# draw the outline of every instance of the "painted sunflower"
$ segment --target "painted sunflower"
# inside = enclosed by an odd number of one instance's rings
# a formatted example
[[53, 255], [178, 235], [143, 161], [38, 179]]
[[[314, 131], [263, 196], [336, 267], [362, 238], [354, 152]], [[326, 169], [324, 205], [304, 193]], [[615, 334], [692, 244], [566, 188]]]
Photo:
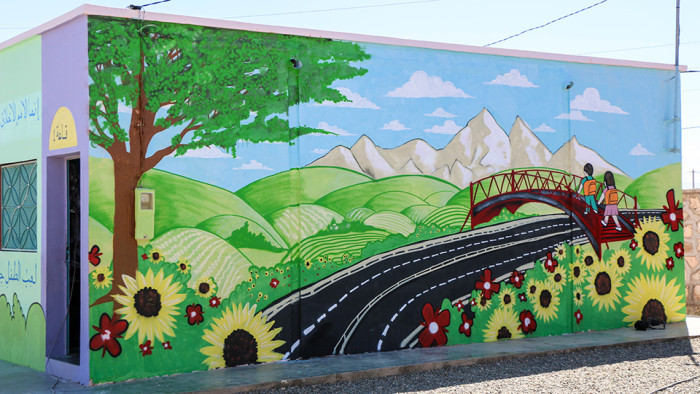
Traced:
[[574, 285], [581, 285], [584, 283], [587, 270], [584, 264], [580, 261], [575, 261], [572, 265], [571, 269], [572, 281]]
[[559, 303], [560, 305], [559, 291], [555, 289], [551, 283], [547, 281], [539, 282], [539, 285], [533, 298], [532, 297], [533, 308], [537, 318], [541, 320], [545, 323], [557, 317]]
[[619, 249], [614, 251], [609, 260], [608, 264], [612, 269], [616, 271], [619, 276], [622, 277], [627, 273], [628, 273], [631, 267], [631, 260], [629, 252], [624, 249]]
[[185, 294], [178, 293], [182, 287], [180, 283], [172, 281], [173, 276], [164, 277], [163, 270], [159, 271], [156, 275], [149, 269], [145, 276], [141, 272], [137, 272], [135, 279], [127, 275], [122, 276], [127, 287], [119, 286], [123, 294], [114, 296], [115, 301], [124, 306], [115, 312], [120, 314], [130, 323], [125, 336], [125, 341], [138, 332], [138, 342], [143, 343], [144, 339], [164, 341], [164, 335], [174, 336], [173, 328], [176, 316], [180, 314], [178, 306], [185, 298]]
[[475, 300], [476, 304], [476, 309], [480, 312], [484, 312], [488, 311], [491, 307], [493, 303], [493, 300], [487, 299], [483, 297], [479, 294], [475, 294], [473, 299]]
[[555, 248], [555, 252], [556, 258], [559, 262], [563, 262], [566, 261], [567, 252], [569, 248], [569, 247], [566, 243], [562, 243]]
[[585, 297], [582, 288], [578, 286], [574, 288], [573, 293], [573, 298], [574, 304], [578, 307], [582, 306], [583, 305]]
[[641, 275], [632, 279], [626, 294], [624, 300], [627, 305], [622, 308], [622, 311], [625, 315], [623, 321], [628, 322], [632, 325], [638, 320], [647, 320], [651, 318], [661, 319], [668, 323], [681, 321], [685, 318], [683, 298], [683, 293], [680, 285], [676, 283], [676, 279], [671, 279], [668, 283], [663, 275], [655, 276], [656, 275]]
[[517, 313], [511, 308], [498, 308], [493, 313], [487, 324], [487, 328], [483, 330], [485, 342], [491, 342], [503, 339], [512, 339], [521, 338], [525, 335], [518, 329], [520, 322]]
[[587, 279], [588, 283], [585, 288], [588, 292], [589, 296], [592, 301], [593, 306], [597, 306], [599, 310], [603, 310], [607, 311], [614, 308], [615, 304], [619, 302], [620, 298], [620, 293], [619, 289], [622, 285], [620, 278], [615, 269], [608, 264], [602, 262], [598, 262], [591, 267], [589, 275]]
[[600, 261], [600, 260], [597, 255], [592, 249], [593, 248], [586, 248], [582, 251], [580, 259], [583, 268], [584, 266], [586, 269], [590, 269], [594, 264]]
[[567, 280], [567, 274], [565, 269], [560, 265], [559, 264], [550, 275], [549, 273], [547, 281], [552, 285], [552, 287], [559, 292], [561, 292]]
[[191, 269], [191, 265], [187, 259], [183, 257], [181, 257], [178, 261], [177, 265], [178, 267], [178, 272], [179, 272], [184, 275], [188, 273]]
[[668, 243], [671, 237], [664, 231], [664, 226], [662, 221], [651, 218], [642, 218], [640, 221], [641, 228], [635, 234], [635, 240], [639, 245], [636, 257], [641, 259], [644, 264], [650, 269], [654, 271], [662, 270], [665, 266], [665, 260], [669, 251]]
[[273, 351], [285, 342], [273, 339], [282, 328], [271, 329], [275, 321], [268, 322], [261, 312], [255, 313], [256, 305], [251, 306], [247, 304], [242, 306], [234, 304], [231, 308], [227, 308], [220, 317], [214, 318], [210, 329], [205, 329], [202, 338], [211, 345], [203, 348], [199, 351], [207, 357], [204, 362], [210, 369], [281, 360], [283, 355]]
[[499, 303], [502, 308], [508, 309], [512, 309], [517, 301], [517, 297], [511, 288], [505, 286], [501, 286], [501, 291], [498, 295]]
[[93, 286], [98, 289], [106, 288], [111, 286], [112, 282], [112, 271], [109, 267], [105, 266], [101, 266], [94, 269], [91, 274], [93, 281]]
[[165, 261], [165, 259], [163, 254], [159, 249], [153, 248], [150, 252], [148, 256], [150, 261], [154, 263], [155, 264]]
[[205, 276], [201, 276], [194, 284], [193, 288], [194, 288], [196, 295], [207, 299], [216, 294], [217, 285], [216, 284], [211, 277]]
[[541, 282], [531, 276], [526, 279], [524, 288], [526, 293], [526, 296], [529, 298], [534, 296], [537, 292], [540, 286]]

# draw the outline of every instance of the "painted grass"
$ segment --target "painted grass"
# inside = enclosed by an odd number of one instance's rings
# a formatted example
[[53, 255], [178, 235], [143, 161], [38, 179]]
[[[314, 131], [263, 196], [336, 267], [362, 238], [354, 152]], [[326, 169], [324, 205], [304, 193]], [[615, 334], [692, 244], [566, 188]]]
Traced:
[[337, 224], [343, 220], [342, 216], [333, 211], [321, 206], [310, 204], [303, 204], [299, 206], [288, 207], [274, 213], [270, 217], [275, 228], [282, 236], [286, 240], [288, 245], [293, 245], [304, 239], [313, 235], [319, 231], [328, 227], [334, 219]]
[[390, 233], [386, 231], [374, 230], [363, 232], [353, 232], [341, 234], [336, 234], [313, 237], [304, 240], [296, 246], [291, 249], [285, 260], [291, 260], [299, 257], [301, 261], [310, 260], [315, 261], [321, 256], [325, 256], [330, 259], [342, 258], [344, 255], [353, 256], [358, 256], [368, 243], [380, 241], [386, 238]]
[[405, 216], [399, 213], [388, 211], [383, 211], [374, 214], [365, 220], [364, 224], [396, 234], [400, 234], [404, 236], [408, 236], [415, 231], [416, 227], [415, 223]]
[[666, 193], [670, 188], [675, 190], [676, 201], [681, 200], [681, 163], [674, 163], [646, 173], [632, 182], [624, 191], [631, 196], [636, 196], [639, 205], [641, 209], [661, 209], [669, 204], [666, 200]]
[[276, 231], [270, 232], [265, 228], [247, 218], [237, 215], [221, 215], [206, 220], [198, 224], [196, 227], [216, 235], [224, 239], [230, 237], [232, 232], [244, 226], [247, 221], [250, 231], [257, 234], [262, 234], [271, 245], [278, 248], [287, 248], [285, 241]]
[[353, 209], [346, 214], [346, 219], [353, 222], [362, 222], [376, 212], [368, 208], [364, 207], [359, 207]]
[[410, 193], [406, 192], [388, 192], [377, 195], [370, 200], [363, 206], [376, 212], [383, 211], [391, 211], [399, 213], [405, 209], [411, 206], [423, 204], [427, 205], [425, 201]]
[[424, 223], [424, 220], [432, 213], [438, 209], [437, 207], [429, 205], [415, 205], [407, 208], [403, 211], [401, 213], [410, 219], [415, 223]]
[[458, 206], [447, 206], [438, 209], [431, 213], [428, 217], [423, 220], [423, 223], [427, 225], [434, 225], [438, 227], [461, 227], [466, 219], [469, 212], [469, 208]]

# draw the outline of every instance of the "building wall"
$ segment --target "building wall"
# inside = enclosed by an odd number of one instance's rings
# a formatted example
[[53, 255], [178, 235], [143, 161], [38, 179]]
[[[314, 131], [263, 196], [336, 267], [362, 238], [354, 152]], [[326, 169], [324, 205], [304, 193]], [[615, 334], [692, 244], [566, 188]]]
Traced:
[[[685, 319], [681, 222], [680, 156], [672, 145], [680, 125], [674, 122], [672, 71], [548, 60], [250, 32], [135, 20], [90, 17], [88, 25], [90, 142], [90, 375], [93, 383], [298, 358], [480, 342], [623, 327], [652, 317], [672, 322]], [[619, 195], [620, 231], [611, 219], [589, 212], [578, 190], [586, 163], [592, 163], [595, 180], [613, 177]], [[136, 197], [134, 190], [155, 194], [154, 199]], [[154, 206], [154, 216], [138, 207]]]
[[700, 220], [700, 190], [696, 189], [684, 190], [683, 203], [686, 208], [683, 213], [685, 222], [684, 230], [685, 248], [686, 246], [685, 267], [686, 298], [689, 305], [700, 305], [700, 268], [698, 265], [698, 235]]
[[[36, 188], [32, 198], [38, 199], [42, 192], [41, 124], [42, 118], [41, 38], [35, 37], [0, 51], [0, 166], [16, 163], [35, 162]], [[34, 251], [13, 251], [0, 248], [0, 342], [0, 359], [44, 370], [45, 338], [45, 320], [42, 299], [42, 284], [43, 276], [41, 263], [42, 253], [40, 247], [42, 239], [40, 221], [27, 217], [23, 224], [34, 227], [36, 247]], [[9, 203], [10, 190], [1, 191], [3, 206]], [[41, 218], [43, 211], [41, 203], [35, 200], [37, 209], [35, 218]], [[11, 226], [7, 220], [10, 212], [4, 212], [2, 227]]]

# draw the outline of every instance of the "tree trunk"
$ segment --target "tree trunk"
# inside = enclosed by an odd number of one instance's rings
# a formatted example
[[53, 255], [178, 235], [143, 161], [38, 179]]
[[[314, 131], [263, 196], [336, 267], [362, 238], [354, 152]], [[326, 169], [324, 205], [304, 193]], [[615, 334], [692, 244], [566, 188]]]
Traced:
[[[113, 295], [122, 293], [119, 286], [125, 286], [122, 275], [135, 277], [138, 266], [138, 246], [135, 237], [135, 189], [141, 176], [140, 169], [137, 163], [131, 163], [129, 159], [127, 154], [124, 160], [114, 159], [114, 177], [115, 187], [113, 241], [113, 283], [110, 292], [96, 300], [93, 306], [113, 301]], [[114, 311], [121, 306], [114, 302]]]

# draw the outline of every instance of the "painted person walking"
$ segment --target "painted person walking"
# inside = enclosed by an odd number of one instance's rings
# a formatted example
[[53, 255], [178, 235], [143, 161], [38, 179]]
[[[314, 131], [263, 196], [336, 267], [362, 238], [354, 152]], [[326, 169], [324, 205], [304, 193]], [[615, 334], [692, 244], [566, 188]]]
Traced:
[[611, 216], [615, 223], [617, 232], [622, 230], [618, 218], [619, 213], [618, 206], [619, 197], [617, 189], [615, 187], [615, 181], [614, 176], [611, 171], [606, 171], [604, 175], [605, 188], [603, 189], [603, 193], [598, 203], [605, 202], [604, 218], [601, 222], [603, 226], [607, 226], [608, 220]]
[[592, 176], [593, 172], [593, 168], [590, 163], [586, 163], [583, 169], [586, 176], [582, 179], [579, 187], [577, 193], [581, 193], [582, 189], [585, 198], [585, 202], [587, 205], [584, 214], [588, 214], [591, 208], [594, 212], [594, 213], [598, 214], [598, 209], [595, 198], [596, 192], [596, 182]]

